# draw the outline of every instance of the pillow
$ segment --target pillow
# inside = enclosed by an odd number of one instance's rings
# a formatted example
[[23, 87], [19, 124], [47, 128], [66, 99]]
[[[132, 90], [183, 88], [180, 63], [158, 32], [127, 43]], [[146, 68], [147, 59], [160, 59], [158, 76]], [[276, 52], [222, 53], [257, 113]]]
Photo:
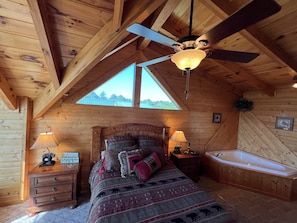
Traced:
[[153, 152], [148, 156], [134, 165], [134, 170], [137, 177], [140, 181], [144, 181], [148, 180], [150, 176], [160, 168], [161, 168], [161, 163], [158, 156], [155, 152]]
[[154, 137], [148, 136], [139, 136], [138, 139], [138, 144], [140, 147], [145, 146], [143, 147], [152, 146], [162, 146], [162, 141]]
[[165, 166], [167, 163], [167, 157], [166, 159], [165, 154], [163, 148], [164, 147], [158, 146], [149, 146], [145, 147], [143, 146], [139, 148], [143, 150], [143, 157], [145, 157], [149, 155], [153, 152], [155, 152], [158, 156], [161, 162], [162, 166]]
[[118, 154], [118, 158], [120, 162], [120, 166], [121, 176], [124, 178], [128, 176], [128, 175], [132, 175], [134, 172], [134, 170], [133, 169], [135, 164], [141, 160], [142, 160], [142, 150], [138, 149], [134, 150], [128, 151], [122, 151]]
[[136, 144], [135, 139], [130, 135], [126, 135], [124, 136], [113, 136], [106, 140], [106, 150], [110, 150], [115, 149], [126, 147], [132, 146]]
[[135, 150], [137, 147], [137, 145], [133, 145], [135, 146], [120, 148], [118, 148], [110, 150], [106, 150], [104, 153], [103, 165], [106, 172], [120, 171], [120, 163], [118, 158], [118, 154], [122, 151], [124, 150], [127, 151]]

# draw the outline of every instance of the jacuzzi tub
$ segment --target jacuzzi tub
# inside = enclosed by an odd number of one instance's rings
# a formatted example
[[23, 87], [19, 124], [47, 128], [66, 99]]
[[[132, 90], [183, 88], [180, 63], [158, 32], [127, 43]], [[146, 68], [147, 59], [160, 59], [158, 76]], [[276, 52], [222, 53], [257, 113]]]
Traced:
[[228, 164], [239, 167], [251, 170], [253, 170], [261, 172], [280, 176], [291, 176], [297, 174], [297, 169], [266, 159], [241, 150], [226, 150], [222, 151], [214, 151], [206, 152], [206, 156], [207, 156], [214, 160], [221, 163]]
[[239, 150], [224, 150], [220, 151], [210, 151], [205, 153], [205, 164], [204, 171], [217, 181], [268, 195], [284, 200], [289, 201], [297, 200], [297, 169], [289, 166], [285, 165]]

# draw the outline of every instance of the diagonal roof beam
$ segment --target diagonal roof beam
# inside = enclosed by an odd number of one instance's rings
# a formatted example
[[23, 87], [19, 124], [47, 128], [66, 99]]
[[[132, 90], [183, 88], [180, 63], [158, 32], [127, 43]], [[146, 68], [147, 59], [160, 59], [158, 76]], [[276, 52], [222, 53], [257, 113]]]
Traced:
[[13, 91], [13, 90], [10, 86], [6, 79], [2, 73], [1, 71], [0, 74], [0, 98], [10, 110], [14, 110], [17, 109], [18, 105], [17, 104], [17, 99], [16, 95]]
[[[168, 18], [176, 7], [180, 1], [181, 0], [169, 0], [171, 1], [167, 1], [161, 9], [156, 13], [158, 15], [152, 20], [154, 20], [151, 26], [151, 29], [155, 31], [159, 31]], [[139, 47], [137, 47], [141, 50], [144, 50], [149, 44], [151, 40], [146, 38], [144, 38], [139, 45]]]
[[[274, 60], [278, 63], [282, 64], [283, 66], [287, 66], [290, 70], [290, 75], [295, 75], [297, 71], [297, 60], [293, 58], [293, 57], [289, 55], [282, 49], [270, 39], [263, 34], [256, 26], [251, 26], [239, 32], [240, 34], [261, 51]], [[219, 17], [222, 19], [226, 19], [229, 15], [235, 11], [233, 7], [227, 1], [215, 0], [200, 0], [206, 7], [212, 11]]]
[[115, 31], [119, 29], [121, 25], [122, 21], [122, 19], [124, 4], [125, 0], [115, 0], [114, 7], [113, 24], [113, 26]]
[[102, 27], [85, 46], [73, 59], [68, 65], [65, 70], [63, 79], [60, 87], [56, 91], [52, 83], [50, 83], [33, 102], [33, 118], [37, 118], [40, 117], [52, 106], [80, 80], [110, 51], [118, 45], [123, 39], [130, 34], [125, 29], [133, 23], [141, 23], [152, 13], [166, 1], [164, 0], [143, 0], [141, 1], [137, 1], [137, 4], [131, 4], [131, 8], [128, 9], [123, 24], [119, 30], [115, 32], [113, 25], [113, 20], [111, 20]]
[[58, 60], [59, 56], [58, 50], [55, 46], [53, 37], [50, 31], [50, 25], [47, 13], [46, 6], [46, 0], [27, 0], [36, 30], [45, 59], [47, 66], [53, 85], [57, 89], [60, 85], [61, 75], [60, 71], [60, 67], [61, 61]]

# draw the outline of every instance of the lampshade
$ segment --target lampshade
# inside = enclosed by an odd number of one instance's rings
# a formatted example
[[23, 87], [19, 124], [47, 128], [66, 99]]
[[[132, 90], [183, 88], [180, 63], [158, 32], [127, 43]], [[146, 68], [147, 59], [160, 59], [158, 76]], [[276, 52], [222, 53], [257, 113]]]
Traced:
[[185, 49], [187, 50], [183, 50], [176, 53], [171, 57], [171, 61], [175, 63], [177, 67], [181, 70], [192, 70], [199, 66], [200, 62], [206, 57], [206, 55], [205, 51], [196, 49]]
[[173, 141], [178, 142], [187, 142], [187, 140], [185, 136], [183, 131], [175, 131], [173, 135], [172, 135], [170, 139]]
[[30, 149], [36, 149], [49, 148], [58, 146], [58, 142], [56, 138], [52, 132], [47, 132], [49, 133], [41, 133], [38, 137], [37, 139], [31, 147]]
[[297, 76], [294, 76], [293, 78], [294, 84], [292, 86], [293, 88], [297, 88]]

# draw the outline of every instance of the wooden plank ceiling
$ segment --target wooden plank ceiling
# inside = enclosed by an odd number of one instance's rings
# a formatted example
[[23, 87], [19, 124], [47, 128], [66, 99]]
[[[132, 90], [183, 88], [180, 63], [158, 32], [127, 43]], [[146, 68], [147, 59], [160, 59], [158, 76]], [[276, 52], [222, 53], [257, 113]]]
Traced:
[[[107, 79], [118, 71], [114, 66], [124, 67], [133, 61], [137, 63], [174, 53], [173, 49], [158, 44], [147, 39], [140, 38], [126, 31], [127, 27], [135, 22], [140, 23], [176, 40], [188, 35], [188, 29], [190, 10], [190, 0], [77, 0], [0, 0], [0, 97], [10, 110], [18, 107], [18, 97], [28, 97], [33, 100], [34, 114], [35, 118], [42, 116], [49, 108], [66, 94], [75, 98], [79, 95], [95, 88], [97, 84]], [[246, 91], [259, 90], [268, 95], [273, 96], [275, 88], [284, 85], [291, 85], [297, 70], [297, 47], [295, 43], [297, 32], [297, 1], [293, 0], [276, 0], [282, 7], [280, 12], [222, 40], [214, 47], [221, 49], [253, 52], [260, 53], [259, 57], [249, 63], [244, 64], [211, 59], [205, 59], [197, 69], [193, 72], [239, 95]], [[192, 34], [201, 35], [248, 2], [247, 0], [232, 0], [227, 1], [213, 0], [194, 0], [193, 27]], [[166, 66], [168, 72], [179, 73], [176, 67], [169, 61], [154, 65], [154, 67]], [[130, 57], [126, 61], [114, 60], [116, 58], [123, 58], [122, 54]], [[97, 69], [103, 63], [108, 69]]]

